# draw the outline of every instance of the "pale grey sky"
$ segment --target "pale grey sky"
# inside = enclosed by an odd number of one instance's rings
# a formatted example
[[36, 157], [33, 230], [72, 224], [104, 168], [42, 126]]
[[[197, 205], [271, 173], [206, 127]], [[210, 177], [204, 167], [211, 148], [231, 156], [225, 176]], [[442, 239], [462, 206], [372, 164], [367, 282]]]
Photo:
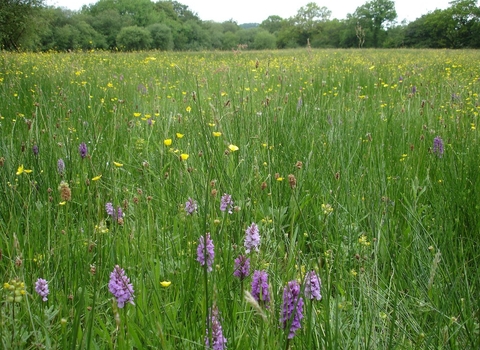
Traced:
[[[304, 6], [310, 2], [315, 2], [320, 6], [324, 6], [332, 11], [332, 18], [342, 19], [346, 18], [347, 13], [352, 13], [360, 6], [367, 2], [367, 0], [345, 0], [329, 1], [325, 0], [315, 1], [308, 0], [294, 1], [270, 0], [177, 0], [178, 2], [188, 6], [190, 10], [198, 14], [201, 20], [212, 20], [216, 22], [221, 22], [232, 19], [239, 24], [246, 23], [260, 23], [271, 15], [277, 15], [283, 18], [288, 18], [295, 15], [300, 7]], [[403, 20], [412, 21], [424, 14], [439, 9], [444, 9], [448, 7], [451, 0], [397, 0], [395, 3], [399, 23]], [[80, 9], [82, 5], [95, 3], [95, 0], [46, 0], [46, 4], [61, 7], [65, 7], [74, 10]]]

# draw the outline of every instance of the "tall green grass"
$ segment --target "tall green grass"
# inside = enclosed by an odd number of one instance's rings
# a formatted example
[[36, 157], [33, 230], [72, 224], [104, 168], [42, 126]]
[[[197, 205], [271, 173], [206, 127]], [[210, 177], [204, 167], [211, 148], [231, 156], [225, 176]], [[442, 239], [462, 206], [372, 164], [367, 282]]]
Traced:
[[[474, 349], [480, 347], [479, 212], [480, 196], [478, 126], [480, 79], [477, 51], [298, 50], [277, 52], [201, 53], [141, 53], [1, 54], [0, 71], [0, 175], [3, 186], [0, 195], [0, 270], [4, 280], [0, 308], [0, 333], [3, 348], [113, 349], [180, 348], [193, 349], [204, 348], [209, 308], [217, 305], [228, 348], [365, 349]], [[253, 221], [260, 226], [261, 251], [250, 253], [251, 269], [268, 271], [272, 303], [259, 311], [244, 299], [244, 290], [250, 290], [251, 276], [242, 282], [233, 276], [235, 258], [244, 251], [245, 230]], [[283, 288], [292, 279], [302, 283], [308, 270], [315, 270], [322, 280], [322, 301], [305, 300], [303, 326], [289, 342], [280, 322]], [[109, 275], [116, 264], [124, 268], [134, 287], [135, 304], [119, 309], [108, 289]], [[214, 271], [207, 273], [196, 260], [199, 237], [210, 231], [215, 247]], [[20, 302], [10, 302], [8, 287], [14, 281], [24, 282], [26, 293]], [[34, 291], [35, 282], [39, 276], [49, 281], [50, 294], [46, 303]], [[105, 203], [124, 208], [123, 224], [106, 215]], [[235, 207], [232, 214], [220, 211], [220, 196], [231, 193]], [[188, 216], [183, 208], [190, 197], [199, 203], [197, 212]], [[442, 156], [433, 151], [433, 138], [440, 136], [446, 148]], [[65, 180], [71, 190], [71, 200], [62, 199], [58, 185]], [[85, 141], [89, 155], [82, 160], [77, 147]], [[57, 172], [57, 159], [63, 159], [67, 168], [62, 175]], [[38, 156], [31, 150], [38, 145]]]

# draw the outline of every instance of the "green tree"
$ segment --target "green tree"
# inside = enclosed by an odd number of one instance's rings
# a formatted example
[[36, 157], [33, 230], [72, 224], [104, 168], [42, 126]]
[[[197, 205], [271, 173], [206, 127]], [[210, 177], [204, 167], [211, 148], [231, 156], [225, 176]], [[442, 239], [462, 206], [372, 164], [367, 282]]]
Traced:
[[279, 16], [274, 15], [276, 16], [270, 16], [260, 24], [260, 27], [266, 30], [272, 34], [275, 34], [279, 32], [284, 24], [284, 19]]
[[94, 13], [90, 18], [90, 24], [96, 31], [104, 36], [107, 44], [108, 48], [112, 49], [117, 46], [116, 41], [118, 35], [123, 27], [133, 26], [132, 18], [123, 18], [117, 9], [106, 9], [98, 13]]
[[31, 33], [28, 35], [23, 37], [20, 44], [22, 49], [30, 51], [38, 51], [43, 49], [43, 44], [42, 46], [44, 36], [48, 33], [48, 35], [52, 36], [51, 15], [54, 8], [47, 7], [43, 7], [36, 10], [33, 19], [35, 23], [34, 30], [30, 29]]
[[136, 25], [140, 27], [145, 27], [151, 24], [158, 22], [158, 13], [154, 11], [154, 3], [149, 0], [117, 0], [117, 7], [122, 17], [130, 17], [132, 22]]
[[436, 10], [426, 15], [424, 15], [414, 21], [409, 23], [405, 31], [405, 42], [406, 46], [420, 48], [442, 48], [447, 47], [446, 37], [444, 33], [446, 29], [446, 25], [444, 15], [442, 10]]
[[131, 51], [140, 50], [145, 50], [149, 48], [152, 41], [150, 33], [147, 29], [136, 26], [128, 26], [121, 29], [116, 39], [117, 45], [121, 50]]
[[240, 45], [246, 45], [249, 49], [253, 48], [254, 45], [253, 45], [255, 37], [258, 31], [258, 28], [251, 28], [249, 29], [240, 29], [236, 34], [238, 41]]
[[327, 47], [329, 48], [340, 47], [341, 34], [345, 26], [345, 22], [337, 19], [333, 19], [325, 22], [321, 24], [321, 29], [312, 36], [311, 41], [311, 46], [316, 48], [319, 47]]
[[222, 22], [223, 31], [224, 33], [229, 32], [235, 33], [242, 28], [238, 25], [236, 21], [233, 21], [232, 19], [227, 21]]
[[407, 46], [432, 48], [480, 48], [480, 8], [476, 5], [477, 1], [473, 0], [457, 0], [450, 3], [452, 6], [444, 10], [437, 10], [422, 16], [414, 21], [409, 23], [405, 31], [405, 43]]
[[121, 16], [123, 21], [127, 21], [133, 25], [145, 27], [158, 21], [158, 13], [155, 9], [155, 4], [150, 0], [98, 0], [97, 2], [84, 8], [83, 12], [87, 12], [94, 16], [98, 16], [100, 13], [111, 10], [116, 11]]
[[209, 49], [211, 46], [210, 42], [209, 33], [207, 29], [202, 26], [201, 22], [194, 20], [189, 20], [183, 23], [175, 22], [175, 28], [173, 31], [173, 37], [175, 50], [194, 50]]
[[301, 7], [294, 18], [294, 23], [305, 31], [310, 31], [314, 29], [319, 22], [325, 22], [330, 18], [331, 14], [330, 10], [324, 6], [320, 7], [315, 2], [309, 2], [305, 7]]
[[66, 9], [49, 7], [51, 8], [43, 8], [39, 17], [46, 19], [48, 25], [37, 32], [40, 39], [41, 45], [40, 50], [59, 50], [63, 51], [76, 49], [80, 34], [75, 27], [75, 21], [74, 12]]
[[405, 21], [404, 21], [399, 25], [395, 25], [387, 29], [387, 36], [385, 40], [383, 42], [383, 47], [388, 48], [397, 48], [405, 46], [405, 36], [406, 28], [407, 26]]
[[239, 43], [239, 40], [235, 33], [229, 31], [225, 33], [224, 34], [222, 40], [222, 49], [225, 50], [231, 50], [236, 48]]
[[322, 31], [322, 27], [331, 15], [331, 11], [324, 7], [325, 6], [319, 7], [316, 3], [312, 2], [300, 8], [295, 16], [291, 18], [286, 22], [284, 22], [282, 28], [278, 34], [278, 45], [288, 47], [295, 42], [297, 46], [306, 46], [312, 38], [320, 32]]
[[452, 39], [452, 48], [478, 47], [480, 32], [478, 31], [480, 23], [480, 8], [477, 4], [477, 0], [455, 0], [450, 2], [452, 6], [446, 10], [447, 16], [451, 16], [453, 23], [453, 28], [449, 28], [449, 32], [447, 34]]
[[206, 21], [208, 22], [204, 22], [204, 26], [208, 33], [209, 39], [210, 37], [211, 48], [214, 49], [222, 49], [222, 46], [224, 38], [223, 27], [221, 23], [219, 23], [211, 21]]
[[98, 32], [92, 27], [91, 23], [92, 17], [88, 14], [80, 13], [76, 13], [73, 17], [75, 27], [79, 30], [80, 34], [79, 44], [82, 49], [91, 49], [95, 48], [100, 49], [104, 49], [108, 48], [106, 38], [105, 36]]
[[[339, 47], [345, 48], [356, 47], [362, 47], [361, 40], [366, 39], [366, 35], [370, 35], [370, 31], [367, 29], [366, 31], [360, 24], [358, 20], [354, 15], [349, 13], [346, 19], [341, 21], [342, 25], [339, 34]], [[360, 40], [359, 35], [362, 39]]]
[[299, 27], [294, 25], [293, 19], [289, 19], [284, 22], [284, 24], [280, 30], [277, 34], [277, 48], [296, 48], [300, 46], [300, 43], [305, 46], [306, 42], [306, 38], [303, 32]]
[[189, 20], [200, 21], [200, 20], [196, 13], [190, 10], [189, 7], [178, 2], [169, 0], [170, 1], [158, 1], [154, 3], [155, 11], [159, 13], [163, 13], [167, 18], [174, 21], [185, 22]]
[[172, 30], [166, 24], [160, 23], [156, 23], [147, 27], [150, 33], [152, 40], [152, 48], [162, 50], [169, 50], [173, 49], [173, 39]]
[[357, 8], [353, 16], [358, 19], [359, 24], [363, 27], [369, 28], [372, 32], [372, 43], [374, 47], [378, 47], [380, 34], [384, 26], [395, 23], [393, 22], [397, 17], [394, 0], [372, 0]]
[[275, 49], [276, 47], [276, 39], [275, 35], [272, 34], [265, 30], [258, 30], [254, 38], [252, 46], [253, 49], [258, 50]]
[[161, 14], [164, 19], [168, 19], [174, 21], [180, 21], [179, 17], [174, 8], [172, 1], [159, 1], [154, 4], [155, 10], [157, 13]]
[[188, 6], [180, 3], [176, 1], [167, 1], [171, 3], [173, 9], [176, 14], [178, 19], [183, 22], [192, 21], [190, 20], [196, 21], [200, 21], [199, 16], [198, 18], [197, 14], [190, 10]]
[[71, 24], [67, 24], [61, 27], [56, 27], [54, 30], [55, 45], [55, 49], [61, 51], [73, 50], [77, 49], [79, 44], [78, 41], [80, 34], [78, 30]]
[[43, 0], [0, 0], [0, 43], [2, 48], [9, 50], [14, 49], [19, 51], [21, 42], [35, 31], [35, 27], [31, 25], [33, 22], [34, 15], [43, 4]]

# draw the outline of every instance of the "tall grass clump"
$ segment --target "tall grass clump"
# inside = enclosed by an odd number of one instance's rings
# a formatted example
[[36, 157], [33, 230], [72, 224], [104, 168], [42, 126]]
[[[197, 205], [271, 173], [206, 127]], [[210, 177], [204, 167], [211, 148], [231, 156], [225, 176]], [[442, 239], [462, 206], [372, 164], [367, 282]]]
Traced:
[[0, 336], [2, 348], [163, 349], [348, 349], [475, 349], [480, 347], [479, 212], [480, 195], [478, 125], [480, 81], [477, 51], [296, 50], [279, 52], [193, 53], [146, 52], [123, 54], [96, 52], [26, 54], [0, 53], [0, 181], [0, 272], [4, 279], [0, 292]]

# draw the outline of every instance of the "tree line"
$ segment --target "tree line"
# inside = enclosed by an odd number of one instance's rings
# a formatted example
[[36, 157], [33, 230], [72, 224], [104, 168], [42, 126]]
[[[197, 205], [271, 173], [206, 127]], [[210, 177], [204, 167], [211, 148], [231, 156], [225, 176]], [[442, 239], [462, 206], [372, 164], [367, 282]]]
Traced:
[[1, 0], [0, 5], [0, 45], [3, 50], [47, 51], [90, 50], [95, 49], [128, 51], [153, 49], [162, 50], [218, 50], [247, 49], [278, 49], [302, 47], [323, 48], [348, 48], [357, 47], [394, 48], [403, 47], [426, 48], [480, 48], [480, 8], [475, 0], [453, 0], [447, 9], [430, 12], [409, 23], [404, 22], [398, 23], [394, 0], [371, 0], [360, 6], [344, 19], [332, 19], [330, 10], [313, 2], [301, 7], [295, 15], [289, 18], [272, 15], [259, 24], [239, 24], [233, 20], [223, 22], [203, 21], [187, 6], [176, 1], [126, 0], [99, 0], [94, 4], [85, 6], [79, 11], [45, 5], [43, 0]]

